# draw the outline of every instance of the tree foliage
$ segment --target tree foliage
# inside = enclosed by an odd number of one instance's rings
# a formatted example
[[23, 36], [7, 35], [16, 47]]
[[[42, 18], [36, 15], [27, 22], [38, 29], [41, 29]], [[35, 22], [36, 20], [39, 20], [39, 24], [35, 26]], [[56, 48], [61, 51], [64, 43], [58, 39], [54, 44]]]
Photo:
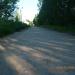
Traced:
[[12, 16], [12, 12], [14, 11], [15, 7], [15, 5], [18, 0], [0, 0], [0, 18], [3, 18], [8, 19], [8, 17]]
[[71, 27], [74, 27], [75, 21], [75, 0], [38, 0], [43, 3], [41, 3], [42, 5], [40, 11], [37, 17], [38, 19], [37, 20], [37, 24], [42, 25], [48, 25], [52, 24], [59, 25], [67, 26], [67, 28], [70, 24]]
[[43, 1], [44, 0], [38, 0], [38, 4], [37, 5], [40, 11]]

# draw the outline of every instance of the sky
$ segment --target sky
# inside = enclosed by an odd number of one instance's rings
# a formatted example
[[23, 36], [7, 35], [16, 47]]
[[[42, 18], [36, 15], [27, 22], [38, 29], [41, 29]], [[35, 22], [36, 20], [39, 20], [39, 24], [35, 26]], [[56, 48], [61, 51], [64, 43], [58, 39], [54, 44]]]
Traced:
[[26, 22], [24, 21], [28, 20], [32, 21], [35, 16], [38, 12], [38, 7], [37, 6], [38, 0], [20, 0], [18, 4], [19, 8], [20, 17], [23, 22]]

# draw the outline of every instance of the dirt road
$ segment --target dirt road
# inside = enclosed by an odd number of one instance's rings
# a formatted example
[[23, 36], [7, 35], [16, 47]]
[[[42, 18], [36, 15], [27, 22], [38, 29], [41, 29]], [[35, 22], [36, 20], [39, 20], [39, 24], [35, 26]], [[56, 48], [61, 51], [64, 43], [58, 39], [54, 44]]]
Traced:
[[54, 31], [45, 29], [43, 28], [35, 27], [33, 27], [27, 30], [24, 30], [20, 32], [18, 32], [14, 34], [9, 36], [2, 39], [0, 39], [0, 75], [75, 75], [75, 36], [72, 36], [67, 34]]

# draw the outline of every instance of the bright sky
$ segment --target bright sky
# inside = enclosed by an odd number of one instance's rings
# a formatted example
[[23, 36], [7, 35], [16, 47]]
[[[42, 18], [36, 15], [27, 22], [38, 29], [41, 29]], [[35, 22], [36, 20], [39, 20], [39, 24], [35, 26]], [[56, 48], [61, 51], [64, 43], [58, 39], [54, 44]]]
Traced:
[[38, 0], [20, 0], [19, 4], [18, 2], [19, 8], [19, 10], [21, 14], [20, 15], [23, 22], [27, 21], [25, 20], [27, 19], [31, 21], [32, 21], [36, 13], [37, 15], [38, 11], [38, 7], [37, 6]]

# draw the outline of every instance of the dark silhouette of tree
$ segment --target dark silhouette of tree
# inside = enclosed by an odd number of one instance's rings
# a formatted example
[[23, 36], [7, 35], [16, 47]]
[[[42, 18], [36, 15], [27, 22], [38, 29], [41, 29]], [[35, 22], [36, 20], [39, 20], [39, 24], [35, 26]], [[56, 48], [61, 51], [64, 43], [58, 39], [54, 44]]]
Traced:
[[0, 18], [5, 18], [7, 21], [8, 17], [12, 16], [12, 12], [13, 12], [16, 6], [15, 5], [18, 0], [0, 0]]
[[70, 27], [74, 27], [75, 25], [74, 26], [75, 22], [75, 0], [39, 0], [40, 5], [39, 3], [40, 6], [42, 3], [42, 6], [41, 6], [39, 14], [37, 16], [38, 20], [37, 18], [37, 23], [40, 25], [52, 25], [50, 24], [58, 25], [62, 25], [68, 27], [69, 26]]

